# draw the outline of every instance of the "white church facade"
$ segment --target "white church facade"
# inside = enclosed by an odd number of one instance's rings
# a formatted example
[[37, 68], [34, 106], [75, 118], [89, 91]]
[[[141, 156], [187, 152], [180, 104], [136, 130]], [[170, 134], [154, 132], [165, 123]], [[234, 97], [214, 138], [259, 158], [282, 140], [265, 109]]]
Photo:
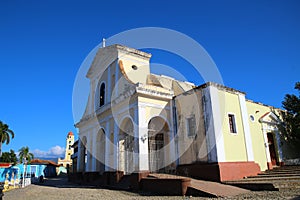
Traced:
[[77, 172], [102, 174], [106, 172], [121, 172], [125, 174], [144, 172], [155, 172], [174, 173], [206, 179], [220, 181], [238, 179], [245, 176], [254, 175], [261, 171], [271, 168], [282, 163], [282, 151], [279, 134], [276, 125], [278, 121], [278, 110], [273, 107], [250, 101], [245, 98], [246, 93], [211, 82], [198, 86], [188, 82], [179, 81], [167, 76], [150, 74], [150, 61], [151, 55], [142, 51], [120, 45], [113, 45], [99, 49], [86, 76], [90, 81], [90, 92], [85, 112], [81, 120], [75, 125], [79, 130], [79, 136], [77, 166]]

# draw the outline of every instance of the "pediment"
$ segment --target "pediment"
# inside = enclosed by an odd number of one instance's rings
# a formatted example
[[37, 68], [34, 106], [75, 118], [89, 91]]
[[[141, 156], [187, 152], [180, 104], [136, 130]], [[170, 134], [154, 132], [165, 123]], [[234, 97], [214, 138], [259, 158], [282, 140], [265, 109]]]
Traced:
[[268, 112], [266, 113], [262, 116], [260, 117], [259, 122], [264, 123], [273, 124], [277, 124], [281, 121], [280, 120], [277, 115], [272, 112]]
[[116, 50], [115, 45], [111, 46], [109, 46], [104, 48], [100, 48], [96, 54], [90, 68], [89, 69], [86, 76], [89, 78], [90, 78], [93, 76], [95, 76], [104, 72], [107, 66], [117, 59], [118, 55], [117, 48]]

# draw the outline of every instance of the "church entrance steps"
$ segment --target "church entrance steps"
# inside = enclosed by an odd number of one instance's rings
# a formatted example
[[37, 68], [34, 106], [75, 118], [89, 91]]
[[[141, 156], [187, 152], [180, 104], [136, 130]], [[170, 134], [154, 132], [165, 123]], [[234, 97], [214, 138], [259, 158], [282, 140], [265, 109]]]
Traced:
[[243, 179], [234, 181], [227, 181], [223, 183], [235, 186], [256, 191], [267, 190], [277, 190], [291, 188], [300, 188], [300, 166], [285, 166], [283, 167], [279, 167], [275, 168], [272, 170], [268, 170], [257, 175], [258, 176], [253, 176], [247, 177]]
[[269, 172], [271, 171], [267, 172], [263, 172], [258, 174], [259, 175], [273, 175], [271, 174], [275, 175], [279, 175], [284, 174], [282, 175], [289, 174], [296, 174], [300, 175], [300, 171], [294, 170], [296, 171], [279, 171]]
[[142, 190], [155, 192], [162, 195], [190, 195], [194, 196], [215, 197], [226, 197], [233, 196], [249, 192], [249, 190], [244, 189], [237, 187], [223, 184], [215, 182], [209, 181], [198, 180], [181, 176], [172, 175], [168, 174], [149, 174], [149, 177], [143, 178], [141, 182], [142, 186]]

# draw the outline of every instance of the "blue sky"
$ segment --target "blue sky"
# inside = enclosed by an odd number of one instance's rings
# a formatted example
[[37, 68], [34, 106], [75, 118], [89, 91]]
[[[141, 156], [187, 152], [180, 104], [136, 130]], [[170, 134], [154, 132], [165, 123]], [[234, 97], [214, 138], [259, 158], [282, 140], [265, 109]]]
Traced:
[[[162, 27], [172, 29], [186, 34], [201, 44], [210, 55], [216, 64], [223, 78], [225, 85], [246, 92], [247, 98], [281, 108], [281, 103], [286, 93], [293, 93], [294, 82], [299, 81], [300, 67], [300, 5], [299, 1], [180, 1], [148, 1], [144, 4], [140, 1], [104, 1], [12, 1], [0, 1], [0, 61], [1, 77], [0, 120], [8, 124], [17, 136], [9, 145], [2, 146], [4, 151], [11, 149], [17, 150], [26, 145], [42, 155], [57, 155], [61, 153], [65, 144], [65, 138], [68, 131], [75, 131], [72, 113], [72, 91], [76, 74], [83, 60], [92, 49], [101, 42], [103, 37], [107, 38], [126, 30], [141, 27]], [[153, 54], [153, 62], [165, 64], [184, 71], [190, 66], [184, 61], [166, 52], [148, 50]], [[202, 84], [201, 80], [191, 73], [188, 79], [197, 84]]]

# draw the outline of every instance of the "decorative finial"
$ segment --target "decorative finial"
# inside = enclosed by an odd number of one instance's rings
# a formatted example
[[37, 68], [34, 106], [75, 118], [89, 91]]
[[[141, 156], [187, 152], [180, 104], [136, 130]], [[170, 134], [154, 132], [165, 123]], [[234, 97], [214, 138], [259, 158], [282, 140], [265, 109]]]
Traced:
[[105, 47], [106, 46], [105, 42], [106, 42], [105, 38], [103, 38], [102, 43], [102, 47]]

